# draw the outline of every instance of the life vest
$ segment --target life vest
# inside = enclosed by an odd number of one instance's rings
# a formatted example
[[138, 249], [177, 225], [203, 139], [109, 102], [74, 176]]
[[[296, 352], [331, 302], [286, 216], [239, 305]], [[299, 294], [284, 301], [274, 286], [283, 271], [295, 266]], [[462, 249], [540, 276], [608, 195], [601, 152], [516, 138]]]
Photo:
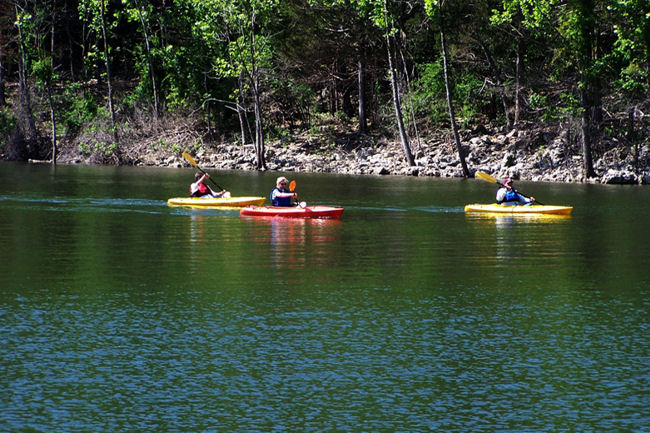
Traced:
[[284, 193], [291, 192], [284, 189], [280, 189], [276, 187], [271, 191], [270, 196], [271, 204], [274, 206], [280, 206], [287, 207], [291, 206], [291, 201], [292, 197], [274, 197], [274, 193], [277, 191], [278, 192]]
[[192, 191], [192, 187], [190, 184], [190, 195], [193, 197], [201, 197], [205, 195], [210, 194], [211, 196], [211, 191], [204, 183], [200, 183], [198, 188], [193, 194]]
[[513, 189], [509, 189], [506, 193], [504, 197], [504, 202], [518, 202], [519, 200], [519, 194]]

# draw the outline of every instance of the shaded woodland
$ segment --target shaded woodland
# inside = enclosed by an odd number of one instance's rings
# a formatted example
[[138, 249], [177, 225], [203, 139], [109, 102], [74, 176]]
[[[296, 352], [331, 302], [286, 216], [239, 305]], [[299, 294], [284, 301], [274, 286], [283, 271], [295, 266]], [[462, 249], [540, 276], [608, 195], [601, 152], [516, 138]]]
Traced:
[[649, 145], [650, 75], [650, 3], [646, 0], [479, 0], [473, 1], [307, 0], [0, 0], [0, 152], [6, 160], [46, 160], [56, 163], [59, 147], [72, 143], [99, 163], [114, 164], [129, 163], [125, 155], [143, 133], [156, 134], [157, 130], [175, 125], [183, 139], [158, 145], [191, 152], [214, 143], [253, 144], [256, 169], [266, 169], [266, 146], [334, 125], [331, 134], [346, 134], [362, 145], [372, 146], [377, 136], [386, 136], [399, 143], [406, 165], [414, 165], [413, 148], [428, 134], [447, 134], [453, 139], [464, 176], [471, 176], [460, 132], [492, 125], [508, 130], [546, 125], [567, 130], [580, 150], [584, 180], [594, 176], [593, 157], [607, 150], [603, 143], [614, 143], [634, 153]]

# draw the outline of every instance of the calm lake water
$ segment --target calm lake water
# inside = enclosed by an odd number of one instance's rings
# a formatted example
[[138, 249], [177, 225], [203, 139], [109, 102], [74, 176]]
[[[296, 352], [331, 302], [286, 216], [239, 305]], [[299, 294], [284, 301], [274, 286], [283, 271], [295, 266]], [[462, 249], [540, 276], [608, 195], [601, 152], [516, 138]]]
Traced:
[[[0, 432], [650, 432], [650, 187], [519, 183], [514, 186], [546, 203], [575, 205], [572, 216], [551, 218], [475, 216], [464, 214], [464, 204], [493, 201], [495, 186], [478, 180], [324, 175], [281, 173], [297, 181], [299, 198], [310, 204], [334, 204], [346, 207], [341, 221], [262, 219], [240, 217], [237, 211], [197, 210], [167, 207], [167, 198], [186, 195], [194, 170], [160, 168], [45, 166], [1, 163], [0, 178]], [[212, 172], [214, 179], [237, 195], [268, 195], [278, 173]]]

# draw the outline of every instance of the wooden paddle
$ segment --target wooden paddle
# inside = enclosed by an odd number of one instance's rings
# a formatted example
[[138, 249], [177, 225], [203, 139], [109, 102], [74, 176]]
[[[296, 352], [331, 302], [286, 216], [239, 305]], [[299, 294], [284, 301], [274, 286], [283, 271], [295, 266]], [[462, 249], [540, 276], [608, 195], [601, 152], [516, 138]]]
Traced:
[[[504, 188], [504, 185], [492, 176], [486, 173], [479, 171], [475, 173], [475, 176], [487, 182], [491, 183], [495, 183], [500, 186]], [[530, 197], [516, 190], [514, 190], [523, 196], [529, 199], [530, 199]], [[536, 200], [535, 201], [536, 204], [542, 205], [544, 204]]]
[[[292, 180], [289, 185], [289, 190], [293, 193], [296, 187], [296, 181], [294, 180]], [[299, 203], [296, 198], [295, 201], [296, 205], [302, 208], [305, 208], [306, 206], [306, 202], [301, 202]]]
[[[195, 161], [193, 157], [186, 152], [181, 153], [185, 159], [193, 166], [203, 173], [207, 174], [202, 168], [198, 166], [197, 162]], [[213, 184], [219, 188], [223, 191], [226, 190], [218, 184], [210, 177], [209, 176], [209, 180], [211, 180]]]

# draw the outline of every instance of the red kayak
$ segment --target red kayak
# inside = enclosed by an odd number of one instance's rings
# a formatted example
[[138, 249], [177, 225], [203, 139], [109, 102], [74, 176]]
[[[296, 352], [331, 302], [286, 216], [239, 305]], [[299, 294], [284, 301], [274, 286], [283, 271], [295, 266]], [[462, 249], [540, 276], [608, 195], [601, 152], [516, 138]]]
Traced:
[[264, 206], [251, 206], [243, 207], [240, 211], [240, 215], [245, 216], [283, 217], [292, 218], [320, 218], [339, 219], [344, 209], [342, 207], [324, 206], [317, 206], [307, 206], [303, 207], [297, 206], [286, 207]]

